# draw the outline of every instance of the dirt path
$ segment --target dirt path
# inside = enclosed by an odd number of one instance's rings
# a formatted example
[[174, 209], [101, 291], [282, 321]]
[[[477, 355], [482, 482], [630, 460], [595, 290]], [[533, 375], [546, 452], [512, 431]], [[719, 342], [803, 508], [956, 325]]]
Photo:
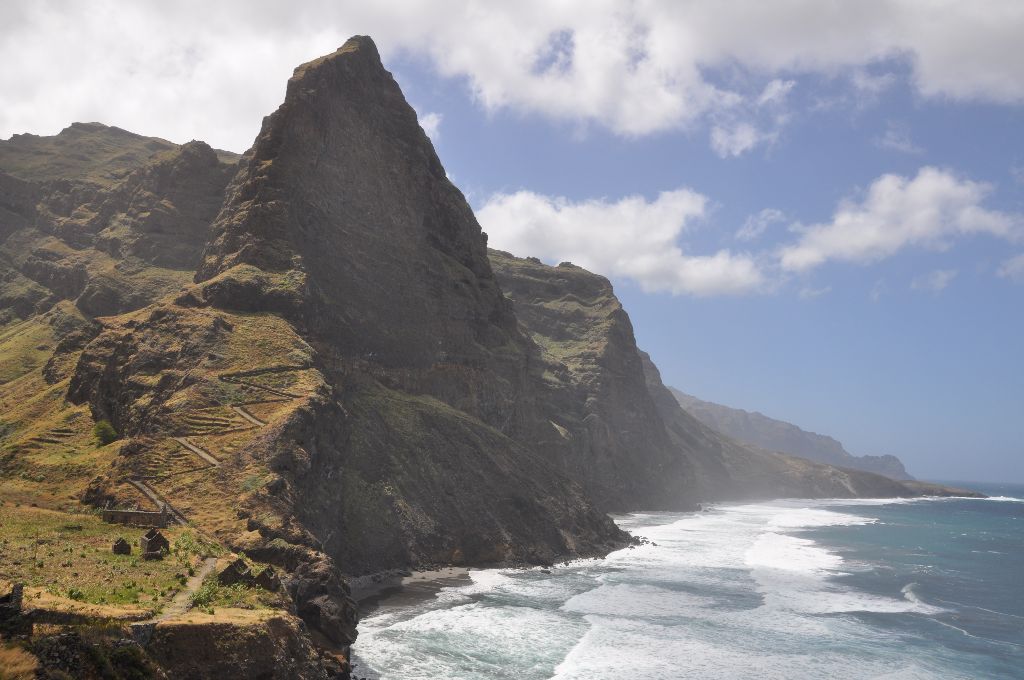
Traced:
[[300, 398], [300, 395], [295, 394], [285, 391], [265, 386], [249, 381], [244, 380], [228, 375], [218, 376], [221, 381], [233, 384], [241, 385], [256, 389], [262, 390], [271, 394], [290, 399]]
[[205, 461], [216, 467], [220, 465], [220, 461], [205, 450], [194, 444], [185, 437], [174, 437], [173, 439], [179, 444], [187, 449]]
[[263, 427], [268, 423], [266, 423], [257, 418], [245, 408], [241, 406], [232, 406], [231, 409], [256, 427]]
[[174, 520], [183, 525], [188, 524], [184, 515], [176, 509], [146, 483], [137, 479], [127, 479], [128, 483], [134, 487], [153, 502], [158, 509], [163, 505], [167, 507]]
[[210, 557], [205, 559], [202, 565], [186, 583], [184, 589], [177, 593], [162, 614], [152, 621], [157, 622], [166, 620], [182, 614], [189, 609], [191, 596], [201, 587], [203, 580], [215, 569], [217, 558]]

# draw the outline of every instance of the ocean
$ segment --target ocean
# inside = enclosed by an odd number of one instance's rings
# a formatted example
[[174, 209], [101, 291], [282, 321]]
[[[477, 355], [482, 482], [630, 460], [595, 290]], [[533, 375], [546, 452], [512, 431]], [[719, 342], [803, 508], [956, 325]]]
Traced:
[[471, 570], [469, 582], [440, 589], [435, 596], [396, 607], [382, 607], [364, 618], [354, 650], [355, 676], [383, 680], [513, 678], [517, 679], [644, 680], [684, 678], [759, 679], [940, 679], [1024, 678], [1024, 487], [973, 485], [992, 499], [787, 500], [718, 506], [700, 513], [639, 513], [616, 517], [619, 525], [651, 543], [613, 553], [604, 559], [582, 560], [544, 570]]

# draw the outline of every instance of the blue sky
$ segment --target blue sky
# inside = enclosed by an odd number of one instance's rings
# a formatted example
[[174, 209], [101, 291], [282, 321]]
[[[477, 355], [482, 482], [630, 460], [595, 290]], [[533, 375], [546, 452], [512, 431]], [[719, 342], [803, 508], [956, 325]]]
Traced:
[[178, 141], [197, 138], [240, 152], [252, 141], [261, 117], [275, 108], [294, 65], [336, 48], [350, 33], [370, 33], [425, 125], [453, 181], [466, 193], [493, 245], [554, 263], [567, 258], [610, 277], [633, 320], [639, 342], [656, 360], [667, 383], [706, 399], [768, 414], [838, 438], [855, 454], [896, 454], [919, 477], [1024, 482], [1024, 314], [1024, 10], [1024, 3], [992, 0], [936, 6], [905, 0], [866, 3], [636, 2], [523, 2], [497, 9], [469, 2], [316, 2], [283, 6], [278, 3], [175, 4], [99, 2], [84, 6], [66, 2], [9, 3], [0, 8], [0, 58], [21, 67], [0, 73], [5, 98], [0, 137], [26, 131], [50, 135], [74, 120], [96, 120]]
[[[667, 383], [708, 400], [764, 413], [840, 439], [854, 454], [898, 454], [918, 476], [950, 480], [1024, 480], [1024, 283], [998, 274], [1003, 262], [1024, 250], [1021, 242], [980, 233], [950, 240], [948, 244], [909, 248], [871, 263], [832, 262], [765, 290], [736, 295], [694, 295], [645, 290], [635, 278], [611, 275], [619, 296], [632, 318], [639, 344], [653, 355]], [[873, 65], [899, 77], [869, 104], [810, 110], [820, 93], [842, 96], [841, 86], [813, 77], [795, 77], [792, 118], [775, 143], [735, 157], [721, 158], [698, 131], [667, 132], [639, 139], [518, 113], [481, 111], [459, 80], [438, 79], [425, 62], [404, 60], [391, 64], [408, 95], [420, 109], [440, 115], [435, 144], [448, 171], [479, 212], [494, 196], [524, 190], [574, 201], [603, 199], [612, 203], [634, 193], [654, 202], [660, 192], [685, 186], [708, 197], [712, 207], [682, 242], [695, 253], [740, 246], [763, 252], [795, 241], [790, 225], [828, 222], [842, 200], [860, 196], [879, 176], [893, 173], [912, 178], [924, 167], [934, 167], [959, 178], [992, 185], [980, 205], [1012, 215], [1024, 212], [1024, 178], [1014, 176], [1024, 157], [1022, 107], [921, 98], [910, 89], [906, 65], [898, 60]], [[737, 242], [736, 232], [767, 207], [781, 213], [754, 242]], [[519, 250], [518, 255], [537, 255], [554, 264], [562, 256], [538, 251]]]

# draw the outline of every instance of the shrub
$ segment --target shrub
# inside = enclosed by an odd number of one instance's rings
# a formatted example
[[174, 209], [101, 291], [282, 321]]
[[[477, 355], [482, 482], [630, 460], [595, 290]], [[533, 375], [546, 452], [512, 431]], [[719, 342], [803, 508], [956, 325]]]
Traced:
[[93, 429], [93, 433], [100, 446], [104, 446], [109, 444], [116, 440], [119, 436], [117, 432], [109, 421], [104, 419], [96, 422]]
[[205, 579], [200, 587], [190, 596], [190, 602], [193, 607], [204, 608], [212, 604], [218, 595], [219, 585], [215, 576], [211, 575]]

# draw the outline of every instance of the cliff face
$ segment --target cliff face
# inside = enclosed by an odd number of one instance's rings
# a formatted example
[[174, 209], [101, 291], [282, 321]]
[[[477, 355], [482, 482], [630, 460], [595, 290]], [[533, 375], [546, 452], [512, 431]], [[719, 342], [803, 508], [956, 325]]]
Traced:
[[697, 486], [692, 462], [670, 439], [647, 388], [630, 321], [606, 279], [568, 263], [551, 268], [534, 259], [520, 259], [493, 249], [489, 256], [501, 287], [515, 303], [515, 312], [524, 330], [541, 349], [545, 360], [543, 402], [550, 421], [550, 439], [564, 439], [564, 449], [559, 455], [566, 471], [609, 509], [683, 509], [695, 506]]
[[[295, 282], [294, 308], [286, 312], [341, 362], [361, 361], [378, 373], [387, 384], [406, 391], [429, 393], [511, 435], [529, 428], [526, 384], [530, 348], [517, 330], [515, 318], [496, 283], [486, 257], [485, 238], [462, 194], [452, 185], [417, 119], [369, 38], [354, 38], [336, 52], [299, 67], [289, 82], [284, 104], [268, 117], [214, 227], [216, 236], [206, 253], [196, 281], [244, 279], [247, 267]], [[223, 299], [225, 305], [250, 304], [245, 300]]]
[[669, 388], [674, 397], [684, 409], [706, 425], [741, 442], [761, 448], [783, 452], [821, 463], [871, 472], [899, 480], [912, 480], [912, 476], [908, 474], [901, 461], [893, 455], [873, 456], [854, 456], [845, 450], [842, 444], [831, 437], [806, 431], [790, 423], [773, 419], [756, 412], [749, 412], [702, 400], [674, 389]]
[[835, 497], [915, 495], [915, 490], [875, 474], [834, 467], [740, 443], [707, 426], [682, 409], [665, 385], [649, 356], [637, 349], [630, 322], [606, 279], [567, 263], [552, 268], [532, 258], [520, 259], [493, 249], [489, 254], [501, 286], [513, 300], [522, 327], [542, 349], [548, 392], [544, 402], [549, 413], [555, 414], [573, 447], [567, 468], [593, 492], [625, 509], [669, 509], [709, 500], [733, 500], [784, 497]]
[[622, 536], [585, 501], [581, 491], [527, 443], [539, 420], [534, 401], [536, 350], [520, 333], [510, 306], [497, 285], [486, 256], [484, 236], [460, 192], [449, 181], [431, 145], [369, 38], [353, 38], [335, 53], [299, 67], [289, 82], [284, 104], [268, 118], [231, 187], [196, 277], [202, 301], [227, 310], [272, 309], [280, 311], [317, 349], [315, 360], [338, 401], [321, 403], [310, 416], [295, 423], [305, 441], [317, 441], [309, 472], [294, 479], [304, 501], [294, 510], [323, 537], [326, 548], [353, 571], [414, 563], [449, 561], [548, 560], [561, 553], [592, 552]]

